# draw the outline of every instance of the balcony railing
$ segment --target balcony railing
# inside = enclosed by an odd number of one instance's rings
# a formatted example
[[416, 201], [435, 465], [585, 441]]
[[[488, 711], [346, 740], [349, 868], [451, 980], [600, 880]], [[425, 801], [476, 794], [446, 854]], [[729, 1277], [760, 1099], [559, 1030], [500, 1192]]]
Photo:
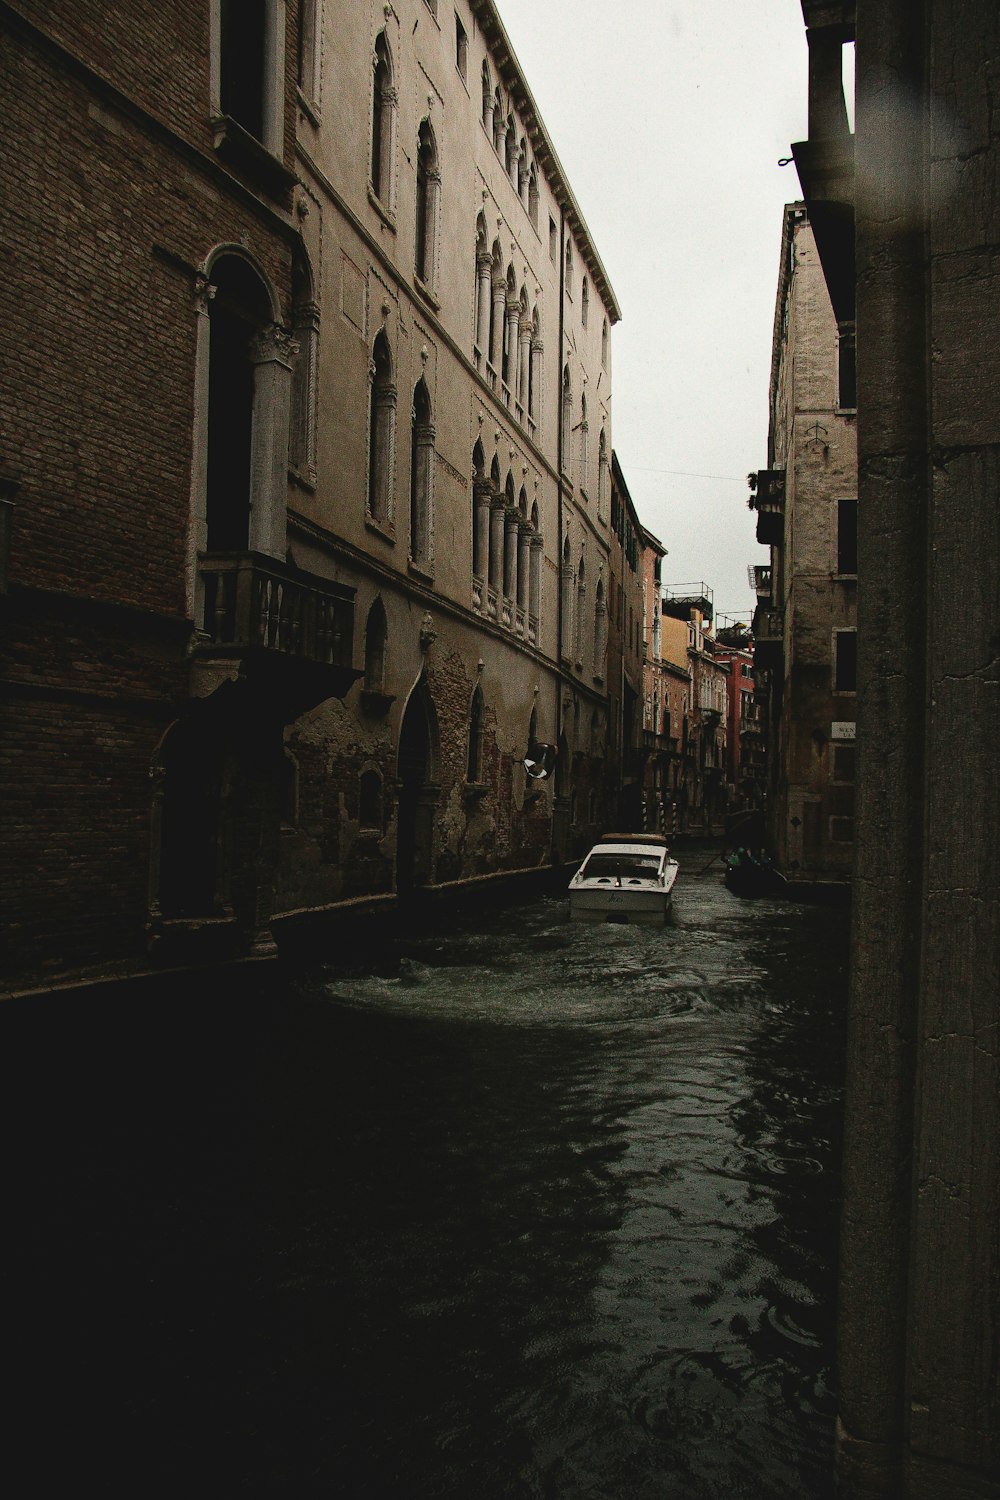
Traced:
[[770, 599], [772, 591], [772, 568], [768, 565], [753, 565], [753, 583], [758, 599]]
[[207, 553], [199, 556], [199, 573], [203, 591], [202, 627], [212, 646], [242, 649], [258, 648], [322, 665], [351, 666], [353, 644], [353, 591], [260, 553]]

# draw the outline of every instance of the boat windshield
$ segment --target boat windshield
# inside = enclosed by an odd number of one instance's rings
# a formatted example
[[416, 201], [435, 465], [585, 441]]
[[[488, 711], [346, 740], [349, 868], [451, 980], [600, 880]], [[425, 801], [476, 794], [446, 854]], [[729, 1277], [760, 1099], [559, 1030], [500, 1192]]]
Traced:
[[583, 878], [630, 879], [653, 879], [660, 873], [662, 855], [657, 853], [644, 854], [638, 853], [616, 853], [602, 852], [591, 854], [581, 872]]

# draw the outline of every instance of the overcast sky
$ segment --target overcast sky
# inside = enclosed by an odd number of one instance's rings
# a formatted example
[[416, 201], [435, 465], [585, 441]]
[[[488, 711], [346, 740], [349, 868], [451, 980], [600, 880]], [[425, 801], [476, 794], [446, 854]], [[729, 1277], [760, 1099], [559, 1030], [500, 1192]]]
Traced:
[[745, 475], [766, 466], [769, 374], [783, 204], [800, 196], [795, 168], [777, 164], [806, 133], [807, 59], [801, 0], [496, 0], [503, 22], [622, 308], [622, 320], [613, 331], [612, 440], [640, 519], [665, 544], [664, 581], [669, 587], [702, 580], [713, 589], [716, 611], [749, 621], [753, 606], [746, 565], [768, 561], [755, 539]]

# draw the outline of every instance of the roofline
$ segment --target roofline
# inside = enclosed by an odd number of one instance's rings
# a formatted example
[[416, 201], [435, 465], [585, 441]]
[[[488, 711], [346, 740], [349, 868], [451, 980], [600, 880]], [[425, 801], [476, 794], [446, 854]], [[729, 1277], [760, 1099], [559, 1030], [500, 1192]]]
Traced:
[[623, 494], [627, 507], [636, 528], [640, 533], [644, 533], [645, 529], [639, 518], [626, 481], [620, 466], [616, 451], [612, 447], [612, 482], [617, 484]]
[[594, 282], [608, 310], [612, 325], [622, 319], [620, 307], [587, 225], [549, 135], [493, 0], [469, 0], [470, 7], [490, 48], [496, 68], [513, 97], [533, 145], [536, 159], [544, 170], [557, 200], [573, 229]]
[[[787, 295], [792, 273], [789, 263], [789, 247], [795, 222], [809, 222], [807, 208], [802, 200], [785, 203], [783, 210], [781, 246], [772, 336], [772, 351], [769, 396], [769, 411], [773, 412], [781, 357], [782, 341], [783, 308]], [[771, 463], [770, 452], [767, 463]], [[773, 442], [773, 432], [770, 436]]]

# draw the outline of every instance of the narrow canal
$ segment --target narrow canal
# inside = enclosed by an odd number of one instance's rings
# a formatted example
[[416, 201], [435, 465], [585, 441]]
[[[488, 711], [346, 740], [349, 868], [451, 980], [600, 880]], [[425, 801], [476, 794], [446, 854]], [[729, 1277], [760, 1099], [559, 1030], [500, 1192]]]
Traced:
[[823, 1500], [832, 1495], [832, 1340], [847, 916], [839, 910], [733, 898], [701, 847], [686, 853], [667, 929], [571, 925], [563, 899], [507, 910], [455, 932], [396, 938], [363, 966], [255, 967], [209, 982], [168, 980], [134, 993], [10, 1003], [1, 1016], [11, 1172], [7, 1243], [17, 1303], [12, 1354], [22, 1375], [18, 1431], [40, 1480], [64, 1464], [77, 1478], [100, 1477], [105, 1492], [328, 1495], [344, 1500], [591, 1500]]

